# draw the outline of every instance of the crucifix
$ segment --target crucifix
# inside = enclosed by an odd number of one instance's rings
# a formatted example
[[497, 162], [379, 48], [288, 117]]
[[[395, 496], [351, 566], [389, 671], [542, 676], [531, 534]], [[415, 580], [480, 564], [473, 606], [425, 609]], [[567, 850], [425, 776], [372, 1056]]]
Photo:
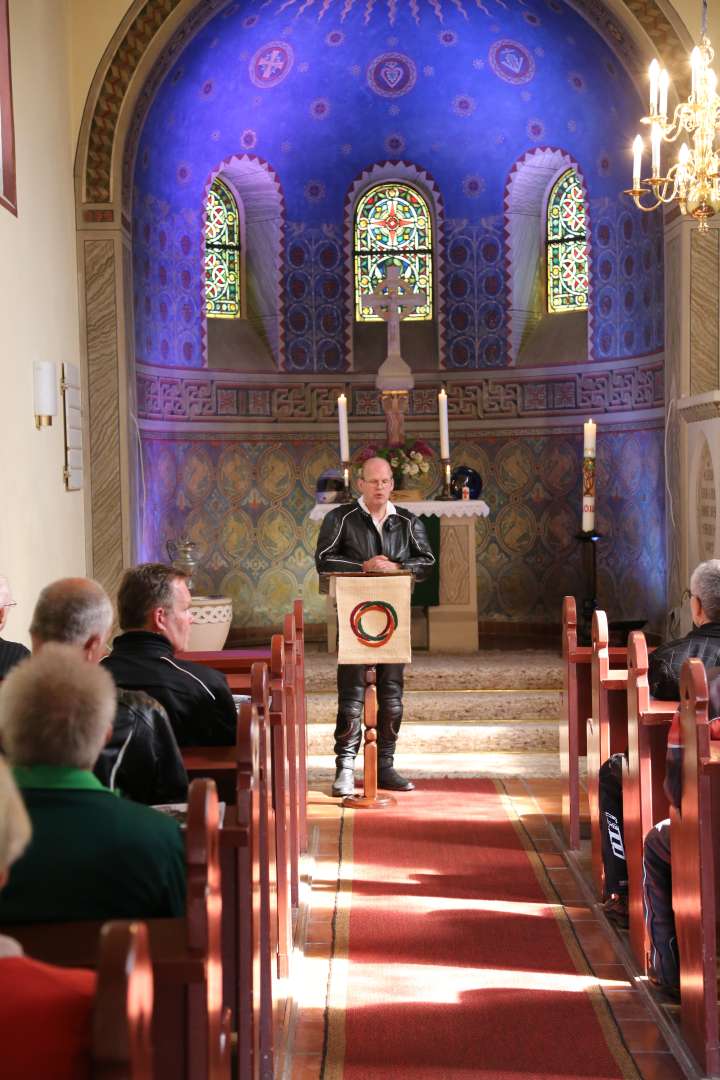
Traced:
[[396, 265], [392, 265], [387, 268], [386, 274], [369, 296], [363, 298], [363, 303], [371, 309], [375, 315], [387, 323], [388, 331], [388, 342], [386, 362], [402, 358], [400, 348], [400, 320], [407, 317], [412, 311], [426, 304], [427, 298], [425, 292], [413, 292], [408, 283], [401, 278], [401, 269]]
[[387, 323], [388, 333], [387, 355], [376, 376], [376, 387], [382, 391], [382, 405], [386, 418], [388, 446], [401, 446], [404, 442], [404, 415], [408, 406], [408, 392], [414, 385], [414, 379], [410, 368], [400, 354], [400, 320], [428, 301], [425, 292], [413, 292], [407, 282], [402, 279], [400, 267], [391, 264], [373, 292], [362, 301], [380, 318]]

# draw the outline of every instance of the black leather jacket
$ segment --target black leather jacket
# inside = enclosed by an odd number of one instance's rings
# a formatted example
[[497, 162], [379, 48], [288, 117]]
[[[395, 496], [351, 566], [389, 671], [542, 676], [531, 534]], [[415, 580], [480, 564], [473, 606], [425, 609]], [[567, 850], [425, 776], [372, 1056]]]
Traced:
[[237, 710], [225, 677], [214, 669], [176, 658], [171, 643], [163, 634], [133, 629], [114, 638], [112, 653], [101, 662], [110, 671], [117, 686], [130, 690], [143, 690], [164, 707], [179, 746], [233, 745], [236, 739]]
[[648, 680], [650, 692], [654, 697], [664, 700], [678, 700], [680, 695], [680, 675], [683, 662], [688, 658], [697, 657], [702, 661], [706, 669], [720, 666], [720, 623], [708, 623], [698, 627], [693, 627], [686, 637], [668, 642], [660, 646], [649, 655]]
[[109, 788], [120, 791], [126, 798], [145, 804], [187, 802], [188, 779], [181, 755], [165, 710], [158, 702], [143, 692], [117, 689], [118, 705], [111, 738], [102, 751], [94, 769], [95, 775]]
[[383, 554], [403, 568], [411, 571], [420, 582], [429, 574], [436, 561], [421, 520], [404, 507], [396, 507], [396, 513], [387, 517], [382, 526], [382, 541], [370, 515], [356, 501], [336, 507], [326, 515], [321, 526], [315, 556], [318, 573], [356, 572], [362, 570], [362, 563], [377, 555]]

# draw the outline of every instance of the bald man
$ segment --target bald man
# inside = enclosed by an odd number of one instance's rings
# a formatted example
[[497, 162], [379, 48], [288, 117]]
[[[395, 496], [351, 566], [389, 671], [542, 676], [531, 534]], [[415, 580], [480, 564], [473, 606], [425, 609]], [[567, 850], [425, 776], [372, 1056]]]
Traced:
[[[400, 569], [410, 570], [418, 580], [424, 580], [436, 562], [421, 520], [404, 507], [397, 507], [389, 500], [394, 487], [391, 467], [384, 458], [374, 457], [364, 463], [358, 485], [361, 495], [357, 501], [339, 506], [325, 516], [320, 532], [315, 556], [318, 573], [369, 572], [389, 572]], [[354, 793], [354, 761], [360, 746], [365, 685], [365, 665], [338, 665], [338, 711], [335, 732], [336, 774], [332, 790], [340, 798]], [[378, 787], [388, 790], [410, 791], [415, 785], [394, 769], [394, 753], [401, 723], [404, 664], [377, 664], [378, 728]]]
[[[117, 689], [117, 707], [111, 738], [101, 753], [94, 770], [97, 777], [107, 786], [135, 801], [147, 804], [182, 802], [187, 798], [188, 779], [175, 737], [164, 709], [156, 700], [143, 692]], [[103, 587], [87, 577], [61, 579], [45, 587], [40, 594], [34, 611], [30, 630], [33, 653], [39, 652], [46, 643], [57, 642], [76, 646], [89, 663], [97, 664], [106, 654], [113, 621], [113, 607]]]

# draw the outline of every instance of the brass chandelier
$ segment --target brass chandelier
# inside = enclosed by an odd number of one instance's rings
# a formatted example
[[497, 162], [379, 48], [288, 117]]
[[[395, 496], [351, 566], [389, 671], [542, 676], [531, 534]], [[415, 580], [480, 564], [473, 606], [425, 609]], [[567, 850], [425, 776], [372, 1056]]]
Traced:
[[[700, 44], [693, 49], [690, 57], [692, 84], [689, 99], [676, 106], [672, 117], [667, 116], [669, 79], [668, 72], [660, 67], [655, 58], [650, 65], [649, 114], [641, 119], [641, 123], [650, 126], [651, 176], [642, 179], [643, 138], [637, 134], [633, 144], [633, 187], [625, 191], [640, 209], [648, 212], [676, 201], [682, 213], [690, 215], [699, 222], [699, 231], [707, 231], [708, 221], [720, 208], [720, 155], [715, 147], [715, 138], [720, 118], [720, 98], [717, 93], [717, 77], [712, 67], [714, 52], [707, 34], [707, 0], [703, 0]], [[684, 132], [692, 139], [692, 146], [683, 140], [675, 161], [664, 174], [661, 168], [661, 148], [663, 143], [676, 143]], [[649, 194], [652, 200], [651, 205], [641, 200]]]

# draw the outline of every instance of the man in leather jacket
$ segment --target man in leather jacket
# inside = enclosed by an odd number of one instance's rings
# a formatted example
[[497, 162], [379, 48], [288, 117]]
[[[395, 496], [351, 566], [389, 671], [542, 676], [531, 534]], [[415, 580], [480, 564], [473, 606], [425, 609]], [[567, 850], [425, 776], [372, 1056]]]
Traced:
[[123, 633], [114, 639], [112, 651], [103, 661], [118, 686], [127, 690], [144, 691], [159, 701], [166, 711], [179, 746], [234, 745], [237, 733], [237, 709], [226, 679], [216, 670], [179, 658], [176, 654], [187, 650], [192, 619], [191, 598], [184, 573], [176, 568], [157, 563], [147, 563], [128, 569], [122, 578], [117, 599], [119, 622]]
[[[419, 581], [427, 576], [436, 562], [422, 522], [407, 509], [394, 506], [389, 500], [393, 487], [392, 472], [388, 462], [381, 458], [372, 458], [365, 462], [358, 483], [361, 495], [357, 501], [337, 507], [325, 516], [319, 535], [315, 556], [318, 573], [338, 573], [363, 571], [386, 572], [399, 569], [411, 570]], [[354, 762], [360, 745], [365, 684], [365, 665], [338, 665], [338, 711], [335, 732], [336, 774], [332, 789], [334, 795], [343, 797], [354, 793]], [[391, 790], [412, 790], [414, 785], [394, 769], [394, 753], [402, 717], [403, 664], [377, 664], [378, 717], [378, 787]]]
[[[105, 785], [135, 801], [148, 804], [187, 801], [188, 779], [176, 741], [165, 711], [157, 701], [142, 692], [118, 690], [116, 713], [110, 739], [102, 751], [94, 769], [95, 774]], [[106, 593], [98, 583], [86, 578], [67, 578], [54, 582], [43, 589], [35, 606], [30, 631], [34, 654], [50, 641], [78, 646], [88, 662], [98, 663], [105, 654], [113, 619], [112, 605]]]
[[[699, 564], [690, 577], [690, 601], [693, 626], [686, 636], [661, 645], [649, 654], [648, 682], [651, 695], [661, 700], [678, 700], [680, 696], [680, 677], [682, 665], [687, 658], [699, 657], [706, 669], [720, 666], [720, 560], [714, 559]], [[623, 927], [627, 925], [627, 867], [624, 848], [622, 781], [623, 753], [616, 753], [601, 765], [599, 776], [599, 803], [602, 849], [607, 899], [604, 905], [605, 914], [613, 922]]]

